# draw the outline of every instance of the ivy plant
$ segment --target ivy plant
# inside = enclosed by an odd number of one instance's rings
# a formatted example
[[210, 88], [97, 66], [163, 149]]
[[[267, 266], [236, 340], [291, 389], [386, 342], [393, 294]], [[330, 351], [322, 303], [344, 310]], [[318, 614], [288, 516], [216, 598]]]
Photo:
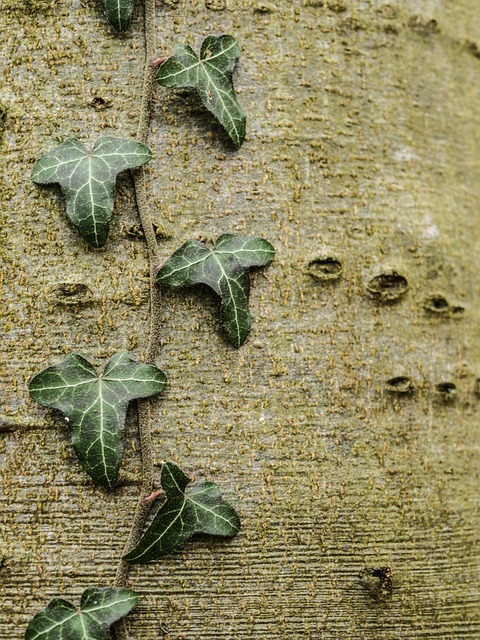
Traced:
[[138, 599], [137, 595], [129, 589], [123, 588], [88, 588], [83, 593], [79, 609], [64, 599], [56, 598], [51, 601], [46, 608], [35, 615], [28, 625], [25, 636], [25, 640], [106, 640], [111, 639], [110, 626], [115, 622], [130, 612], [137, 603]]
[[119, 33], [124, 32], [128, 27], [135, 4], [135, 0], [102, 0], [104, 10], [107, 17], [110, 22]]
[[240, 529], [240, 520], [234, 509], [222, 499], [217, 485], [207, 481], [200, 482], [187, 489], [192, 480], [173, 462], [165, 462], [162, 467], [161, 476], [161, 486], [166, 495], [166, 500], [161, 506], [144, 535], [136, 547], [123, 558], [129, 563], [143, 563], [158, 559], [181, 546], [196, 533], [230, 537], [236, 534]]
[[[123, 450], [123, 438], [129, 401], [153, 397], [166, 387], [166, 375], [155, 366], [161, 327], [156, 282], [172, 286], [206, 283], [221, 297], [226, 331], [234, 345], [240, 347], [250, 330], [251, 319], [248, 307], [250, 267], [267, 265], [274, 258], [274, 249], [266, 240], [226, 234], [219, 237], [213, 250], [198, 242], [189, 241], [171, 256], [158, 272], [159, 253], [148, 204], [145, 174], [141, 168], [133, 174], [137, 206], [147, 246], [150, 272], [151, 322], [146, 353], [147, 364], [134, 361], [125, 352], [117, 353], [108, 362], [100, 376], [86, 359], [74, 353], [36, 375], [29, 384], [30, 396], [44, 406], [61, 411], [70, 427], [73, 445], [82, 465], [95, 482], [108, 489], [116, 487]], [[36, 161], [32, 171], [32, 180], [38, 184], [59, 184], [65, 198], [67, 214], [83, 238], [94, 248], [102, 248], [107, 241], [111, 216], [114, 208], [116, 179], [120, 172], [142, 166], [153, 157], [146, 144], [155, 74], [159, 84], [170, 87], [194, 87], [208, 110], [212, 112], [238, 149], [244, 141], [246, 120], [235, 93], [231, 75], [241, 52], [233, 36], [207, 37], [203, 42], [199, 58], [187, 44], [175, 47], [173, 56], [158, 66], [151, 63], [155, 58], [155, 0], [144, 0], [144, 11], [146, 48], [143, 91], [139, 104], [139, 120], [136, 140], [108, 136], [100, 138], [90, 152], [78, 139], [68, 139]], [[140, 400], [138, 410], [142, 465], [140, 493], [123, 557], [119, 563], [113, 588], [89, 588], [84, 591], [79, 608], [58, 597], [30, 621], [25, 635], [26, 640], [109, 640], [111, 626], [129, 612], [137, 602], [137, 594], [125, 588], [130, 564], [155, 560], [176, 549], [197, 533], [231, 537], [240, 530], [240, 520], [233, 507], [223, 500], [216, 484], [204, 481], [190, 485], [191, 479], [175, 464], [167, 461], [161, 468], [160, 489], [146, 498], [155, 486], [149, 405]], [[126, 31], [136, 0], [101, 0], [106, 16], [118, 32]], [[152, 501], [160, 493], [165, 498], [148, 528], [143, 532]], [[116, 640], [123, 639], [124, 629], [115, 627]]]
[[45, 369], [31, 380], [29, 387], [30, 395], [42, 405], [59, 410], [63, 413], [72, 431], [72, 441], [76, 452], [87, 473], [99, 484], [111, 489], [116, 485], [119, 467], [123, 451], [123, 437], [127, 406], [130, 401], [137, 398], [145, 398], [159, 393], [166, 387], [166, 376], [161, 370], [151, 365], [135, 362], [126, 353], [120, 352], [113, 356], [106, 365], [103, 375], [98, 376], [90, 363], [79, 354], [71, 354], [59, 364]]
[[199, 58], [189, 45], [183, 44], [177, 45], [172, 56], [162, 63], [157, 72], [157, 80], [160, 85], [167, 87], [190, 87], [196, 90], [203, 104], [217, 119], [225, 129], [235, 146], [239, 148], [244, 141], [246, 128], [246, 118], [238, 101], [235, 92], [232, 79], [232, 73], [240, 54], [240, 49], [236, 40], [231, 35], [223, 35], [219, 37], [209, 36], [203, 41]]
[[250, 285], [249, 268], [268, 265], [273, 259], [275, 254], [273, 246], [265, 239], [229, 234], [224, 234], [218, 237], [212, 250], [202, 243], [194, 240], [189, 240], [170, 256], [157, 273], [157, 283], [175, 287], [202, 283], [210, 287], [221, 297], [224, 328], [233, 345], [238, 348], [242, 345], [249, 333], [252, 321], [248, 306]]
[[59, 184], [65, 197], [67, 214], [84, 239], [94, 248], [103, 248], [108, 236], [109, 224], [115, 201], [115, 186], [117, 175], [124, 170], [141, 166], [150, 160], [152, 156], [151, 151], [143, 144], [134, 140], [106, 136], [99, 139], [90, 153], [78, 139], [68, 139], [60, 145], [37, 160], [32, 171], [32, 180], [38, 184]]

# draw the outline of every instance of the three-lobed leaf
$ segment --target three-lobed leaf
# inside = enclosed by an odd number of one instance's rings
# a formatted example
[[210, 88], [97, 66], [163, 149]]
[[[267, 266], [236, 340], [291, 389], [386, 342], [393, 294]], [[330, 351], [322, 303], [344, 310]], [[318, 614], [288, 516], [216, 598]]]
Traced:
[[119, 33], [124, 32], [128, 27], [135, 4], [135, 0], [102, 0], [105, 13], [110, 22]]
[[158, 559], [181, 546], [192, 536], [197, 533], [231, 537], [240, 530], [240, 520], [234, 509], [221, 498], [218, 486], [211, 482], [202, 481], [187, 489], [191, 481], [175, 463], [165, 462], [162, 467], [161, 478], [161, 485], [166, 495], [166, 499], [155, 516], [151, 524], [136, 547], [123, 558], [128, 563], [142, 563]]
[[209, 36], [203, 41], [199, 58], [189, 45], [182, 44], [175, 47], [173, 56], [167, 59], [159, 68], [157, 74], [157, 80], [160, 85], [167, 87], [192, 87], [197, 91], [204, 105], [217, 119], [225, 129], [235, 146], [239, 148], [245, 139], [246, 119], [235, 93], [232, 78], [232, 73], [236, 63], [240, 56], [240, 48], [235, 39], [229, 35], [223, 35], [219, 37]]
[[267, 265], [274, 259], [275, 251], [271, 244], [262, 238], [253, 238], [241, 235], [223, 234], [217, 238], [215, 246], [212, 251], [201, 242], [190, 240], [185, 243], [175, 252], [168, 259], [157, 273], [157, 283], [176, 287], [200, 283], [208, 285], [221, 297], [225, 331], [235, 347], [240, 347], [247, 337], [251, 327], [251, 317], [248, 306], [250, 285], [249, 268]]
[[66, 200], [67, 214], [84, 239], [94, 248], [101, 248], [107, 240], [110, 220], [113, 211], [115, 199], [115, 186], [117, 175], [124, 170], [142, 165], [149, 161], [152, 156], [151, 151], [144, 145], [138, 141], [107, 136], [99, 139], [90, 153], [79, 140], [69, 139], [37, 160], [32, 171], [32, 180], [38, 184], [59, 183]]
[[25, 635], [25, 640], [107, 640], [111, 638], [109, 629], [111, 625], [122, 617], [128, 614], [137, 603], [138, 597], [133, 591], [123, 588], [90, 588], [85, 590], [82, 596], [79, 610], [68, 601], [58, 598], [53, 599], [46, 608], [35, 615], [28, 625]]
[[72, 440], [76, 452], [87, 473], [98, 483], [108, 488], [112, 488], [116, 485], [119, 467], [123, 451], [123, 437], [127, 407], [130, 401], [137, 398], [145, 398], [159, 393], [166, 387], [166, 376], [161, 370], [153, 366], [134, 361], [125, 353], [120, 352], [113, 356], [106, 365], [103, 375], [98, 376], [90, 363], [78, 354], [71, 354], [57, 365], [47, 368], [32, 379], [29, 386], [30, 395], [42, 405], [59, 410], [64, 414], [72, 430]]

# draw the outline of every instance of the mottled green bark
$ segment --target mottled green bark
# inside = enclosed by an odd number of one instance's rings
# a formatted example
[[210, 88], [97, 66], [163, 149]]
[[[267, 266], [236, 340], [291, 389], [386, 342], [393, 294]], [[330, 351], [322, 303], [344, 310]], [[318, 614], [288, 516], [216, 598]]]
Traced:
[[[234, 81], [247, 116], [247, 140], [238, 153], [193, 96], [157, 89], [149, 144], [156, 155], [148, 171], [152, 207], [172, 237], [159, 240], [164, 258], [188, 238], [209, 241], [226, 232], [264, 236], [278, 249], [273, 266], [253, 275], [251, 308], [255, 321], [247, 343], [237, 351], [223, 341], [215, 301], [207, 292], [162, 291], [164, 334], [158, 364], [169, 376], [170, 389], [154, 406], [156, 460], [172, 459], [189, 473], [219, 482], [224, 498], [243, 514], [243, 530], [234, 540], [193, 542], [158, 564], [131, 569], [130, 586], [143, 596], [130, 619], [133, 637], [201, 640], [472, 638], [480, 636], [479, 591], [478, 394], [480, 372], [478, 215], [480, 175], [480, 6], [477, 0], [281, 0], [158, 2], [159, 56], [169, 53], [175, 43], [189, 41], [195, 48], [208, 34], [232, 33], [243, 49]], [[148, 325], [148, 266], [129, 176], [121, 178], [109, 239], [103, 251], [88, 251], [66, 217], [60, 195], [30, 183], [32, 161], [69, 136], [89, 144], [101, 135], [135, 136], [144, 49], [140, 1], [128, 32], [119, 38], [108, 25], [99, 3], [74, 0], [6, 0], [0, 13], [1, 117], [1, 376], [0, 442], [1, 492], [0, 637], [21, 639], [29, 619], [55, 595], [77, 602], [85, 587], [111, 585], [139, 490], [134, 482], [139, 466], [132, 410], [124, 461], [126, 483], [110, 495], [94, 487], [78, 464], [61, 420], [28, 399], [27, 382], [37, 372], [75, 350], [100, 368], [114, 352], [125, 349], [139, 359], [145, 354]], [[366, 291], [369, 281], [384, 273], [387, 286], [403, 288], [395, 273], [407, 279], [408, 289], [397, 301]], [[317, 258], [336, 258], [342, 265], [341, 278], [323, 281]]]

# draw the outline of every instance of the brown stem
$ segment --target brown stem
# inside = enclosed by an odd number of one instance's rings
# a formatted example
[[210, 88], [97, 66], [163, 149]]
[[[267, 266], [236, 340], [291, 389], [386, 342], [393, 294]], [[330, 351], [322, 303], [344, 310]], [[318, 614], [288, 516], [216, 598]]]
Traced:
[[[147, 245], [150, 270], [150, 325], [146, 361], [151, 364], [155, 364], [160, 337], [159, 291], [155, 283], [156, 270], [158, 269], [159, 257], [157, 243], [147, 199], [146, 178], [144, 167], [133, 171], [137, 206]], [[151, 431], [151, 406], [149, 400], [139, 400], [138, 405], [138, 417], [142, 466], [142, 478], [140, 493], [128, 538], [122, 555], [127, 553], [136, 546], [141, 537], [145, 522], [153, 502], [144, 498], [152, 493], [154, 481], [154, 467]], [[155, 0], [145, 0], [145, 39], [146, 47], [143, 86], [138, 126], [136, 139], [143, 144], [147, 143], [150, 118], [150, 109], [156, 70], [149, 62], [155, 57]], [[114, 583], [118, 588], [127, 584], [129, 565], [120, 559]], [[118, 640], [128, 637], [124, 625], [120, 623], [115, 629]]]

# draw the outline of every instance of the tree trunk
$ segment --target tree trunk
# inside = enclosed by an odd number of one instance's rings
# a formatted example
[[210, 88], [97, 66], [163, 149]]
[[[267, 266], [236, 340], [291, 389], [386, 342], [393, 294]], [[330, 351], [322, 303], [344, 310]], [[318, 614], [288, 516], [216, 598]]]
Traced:
[[[170, 0], [157, 6], [158, 55], [169, 55], [177, 42], [199, 45], [205, 35], [231, 32], [243, 48], [234, 81], [247, 116], [248, 139], [238, 153], [192, 94], [157, 88], [151, 123], [150, 200], [156, 216], [171, 237], [158, 239], [164, 258], [189, 238], [211, 241], [225, 231], [263, 236], [278, 248], [274, 264], [252, 276], [251, 307], [255, 322], [246, 344], [236, 351], [223, 338], [217, 299], [202, 290], [162, 291], [163, 343], [157, 364], [169, 375], [169, 390], [153, 405], [156, 461], [173, 460], [194, 477], [214, 479], [242, 517], [242, 532], [231, 541], [198, 539], [158, 563], [132, 568], [130, 584], [142, 598], [128, 619], [133, 638], [203, 640], [480, 638], [479, 589], [479, 354], [480, 16], [479, 0], [204, 0]], [[118, 37], [105, 21], [99, 3], [74, 0], [2, 0], [0, 100], [7, 113], [2, 125], [2, 310], [0, 442], [2, 508], [0, 637], [21, 639], [30, 618], [56, 595], [77, 603], [85, 587], [111, 585], [136, 500], [139, 460], [134, 407], [130, 411], [124, 461], [125, 483], [110, 494], [95, 487], [77, 462], [63, 418], [28, 399], [28, 380], [74, 350], [100, 368], [119, 349], [140, 359], [145, 352], [148, 323], [148, 266], [129, 174], [121, 178], [109, 240], [104, 250], [90, 251], [67, 219], [59, 190], [34, 186], [29, 177], [32, 161], [70, 136], [91, 145], [100, 135], [135, 136], [143, 60], [142, 3], [138, 2], [128, 34]], [[85, 285], [65, 290], [64, 283]]]

